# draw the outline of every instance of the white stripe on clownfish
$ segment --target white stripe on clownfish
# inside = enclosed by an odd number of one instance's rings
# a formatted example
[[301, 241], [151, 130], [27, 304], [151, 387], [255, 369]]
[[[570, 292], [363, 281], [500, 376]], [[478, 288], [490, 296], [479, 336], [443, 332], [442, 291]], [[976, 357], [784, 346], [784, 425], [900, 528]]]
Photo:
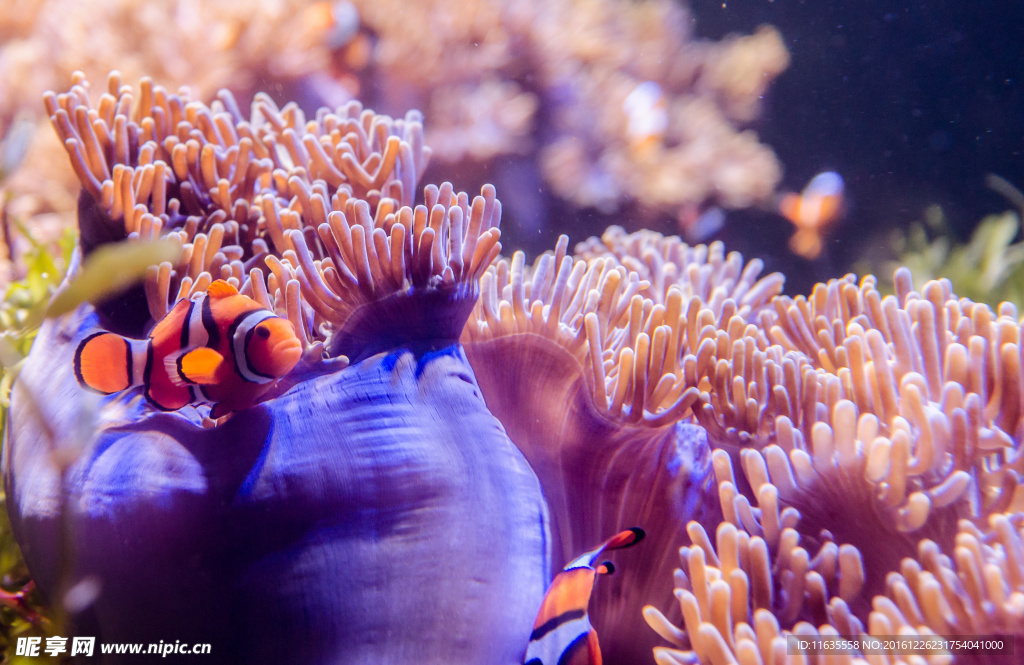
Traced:
[[576, 649], [582, 648], [586, 645], [577, 645], [578, 642], [587, 640], [592, 629], [591, 625], [586, 614], [560, 624], [541, 635], [531, 639], [527, 649], [525, 665], [549, 665], [544, 659], [546, 654], [555, 653], [560, 654], [559, 663], [564, 659], [571, 658]]
[[192, 299], [187, 319], [187, 324], [183, 328], [186, 333], [182, 339], [181, 348], [186, 349], [207, 346], [209, 341], [209, 335], [203, 321], [203, 309], [209, 307], [208, 299], [204, 291]]
[[145, 372], [150, 352], [150, 340], [146, 339], [142, 340], [124, 338], [129, 347], [129, 351], [131, 355], [131, 386], [144, 385]]
[[631, 149], [636, 153], [647, 154], [653, 152], [663, 143], [669, 124], [667, 100], [661, 86], [653, 81], [645, 81], [638, 84], [625, 99], [622, 106], [627, 119], [627, 124], [625, 133]]
[[263, 384], [271, 382], [274, 378], [263, 375], [254, 369], [246, 351], [248, 337], [261, 322], [269, 318], [272, 318], [276, 315], [268, 310], [253, 310], [242, 314], [232, 325], [231, 340], [236, 369], [244, 380], [254, 383]]

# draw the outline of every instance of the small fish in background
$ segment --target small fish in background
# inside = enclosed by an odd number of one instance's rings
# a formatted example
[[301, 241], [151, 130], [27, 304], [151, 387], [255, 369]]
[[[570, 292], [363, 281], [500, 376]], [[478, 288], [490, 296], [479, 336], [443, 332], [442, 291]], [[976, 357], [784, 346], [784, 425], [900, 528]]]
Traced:
[[620, 532], [594, 549], [571, 561], [554, 579], [543, 601], [532, 632], [526, 654], [525, 665], [600, 665], [602, 661], [597, 635], [588, 619], [587, 610], [597, 574], [612, 574], [615, 568], [609, 561], [594, 567], [595, 560], [606, 551], [629, 547], [641, 541], [646, 536], [642, 529], [634, 527]]
[[[303, 11], [302, 19], [307, 31], [317, 35], [330, 54], [330, 65], [326, 70], [307, 75], [313, 85], [334, 94], [321, 93], [323, 98], [315, 104], [331, 106], [343, 104], [359, 95], [362, 85], [360, 77], [370, 65], [373, 56], [374, 40], [363, 28], [358, 8], [348, 0], [334, 1], [315, 2]], [[341, 94], [333, 88], [341, 88], [345, 94]]]
[[307, 25], [322, 32], [324, 44], [331, 50], [336, 50], [347, 46], [358, 35], [360, 27], [360, 20], [358, 9], [351, 3], [343, 0], [339, 2], [318, 2], [306, 8], [303, 17]]
[[719, 206], [713, 206], [702, 211], [698, 205], [689, 202], [681, 207], [678, 216], [678, 223], [680, 231], [685, 241], [690, 244], [698, 244], [704, 242], [716, 234], [725, 226], [726, 214]]
[[795, 254], [810, 260], [817, 258], [822, 251], [822, 238], [825, 227], [842, 215], [845, 185], [841, 175], [830, 171], [815, 175], [801, 193], [788, 193], [779, 198], [778, 211], [798, 228], [790, 240], [790, 248]]
[[250, 406], [296, 365], [302, 354], [301, 345], [290, 322], [275, 315], [225, 281], [217, 280], [204, 292], [179, 301], [155, 327], [146, 340], [129, 339], [110, 332], [97, 332], [82, 341], [76, 351], [74, 365], [76, 377], [83, 386], [104, 394], [112, 394], [142, 385], [146, 399], [158, 409], [169, 411], [200, 403], [213, 404], [211, 418], [215, 419]]
[[335, 75], [346, 73], [350, 76], [363, 71], [369, 66], [373, 55], [374, 41], [363, 27], [357, 7], [350, 2], [343, 0], [338, 2], [321, 2], [311, 6], [307, 12], [307, 18], [322, 34], [323, 43], [331, 53], [335, 66]]
[[666, 97], [660, 85], [652, 81], [646, 81], [637, 85], [624, 100], [623, 109], [627, 117], [626, 136], [631, 150], [637, 155], [649, 155], [663, 144], [668, 126], [668, 105]]

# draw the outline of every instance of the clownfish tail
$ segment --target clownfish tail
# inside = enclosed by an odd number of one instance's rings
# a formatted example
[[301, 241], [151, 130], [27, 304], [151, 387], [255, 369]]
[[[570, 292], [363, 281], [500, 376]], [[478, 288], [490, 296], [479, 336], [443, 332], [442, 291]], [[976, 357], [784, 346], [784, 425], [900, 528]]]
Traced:
[[85, 387], [103, 394], [111, 394], [125, 390], [136, 384], [136, 378], [142, 369], [136, 367], [137, 345], [148, 345], [148, 341], [130, 340], [114, 333], [99, 332], [91, 335], [82, 341], [76, 349], [74, 361], [74, 371], [79, 383]]
[[637, 544], [646, 537], [644, 530], [638, 527], [633, 527], [618, 533], [603, 544], [600, 551], [604, 551], [627, 548]]

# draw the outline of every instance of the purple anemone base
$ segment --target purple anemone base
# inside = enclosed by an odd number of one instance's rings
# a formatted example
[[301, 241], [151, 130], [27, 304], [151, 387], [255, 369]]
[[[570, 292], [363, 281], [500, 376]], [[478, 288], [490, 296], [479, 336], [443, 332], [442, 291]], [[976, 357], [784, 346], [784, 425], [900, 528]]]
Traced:
[[[537, 477], [487, 408], [461, 346], [404, 346], [374, 355], [344, 369], [314, 368], [281, 395], [235, 415], [223, 426], [204, 430], [198, 411], [157, 412], [136, 391], [94, 400], [73, 378], [72, 357], [78, 341], [98, 326], [94, 312], [84, 309], [43, 326], [15, 390], [3, 463], [11, 521], [38, 586], [52, 601], [81, 579], [99, 582], [99, 594], [87, 608], [70, 617], [75, 635], [95, 635], [99, 642], [210, 642], [217, 663], [422, 663], [509, 664], [521, 662], [536, 612], [551, 574], [548, 514]], [[56, 460], [73, 453], [79, 439], [82, 447], [62, 480]]]

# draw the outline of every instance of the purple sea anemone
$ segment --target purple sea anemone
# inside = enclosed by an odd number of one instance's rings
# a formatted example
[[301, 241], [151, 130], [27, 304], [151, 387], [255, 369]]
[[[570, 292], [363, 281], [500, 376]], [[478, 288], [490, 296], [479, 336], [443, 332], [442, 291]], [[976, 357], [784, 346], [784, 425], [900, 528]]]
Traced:
[[[104, 94], [92, 126], [79, 84], [67, 95], [47, 98], [71, 152], [83, 156], [78, 172], [115, 178], [91, 189], [87, 176], [80, 216], [85, 251], [103, 236], [163, 235], [181, 240], [180, 261], [154, 267], [143, 289], [46, 324], [15, 392], [6, 469], [15, 527], [40, 588], [56, 600], [66, 583], [90, 578], [100, 584], [95, 603], [73, 618], [75, 631], [98, 634], [99, 640], [211, 642], [219, 662], [518, 662], [549, 577], [548, 516], [537, 478], [486, 406], [457, 338], [475, 300], [479, 275], [498, 251], [499, 206], [490, 190], [473, 200], [434, 187], [445, 203], [412, 209], [380, 194], [381, 187], [401, 198], [403, 178], [411, 183], [424, 156], [415, 117], [396, 123], [353, 108], [348, 116], [320, 114], [322, 126], [343, 126], [360, 139], [337, 160], [341, 167], [385, 173], [370, 192], [336, 181], [329, 190], [338, 211], [327, 212], [314, 248], [325, 275], [302, 273], [311, 260], [303, 235], [289, 229], [288, 195], [272, 194], [274, 178], [299, 190], [309, 184], [256, 152], [283, 156], [273, 141], [296, 139], [284, 119], [304, 125], [293, 106], [280, 113], [260, 97], [252, 122], [190, 103], [144, 83], [141, 118], [126, 120], [131, 94], [112, 84], [119, 106]], [[257, 300], [291, 318], [307, 348], [306, 361], [265, 401], [212, 428], [196, 407], [162, 414], [132, 390], [101, 400], [95, 429], [63, 476], [58, 456], [76, 442], [76, 428], [93, 403], [72, 376], [72, 355], [79, 342], [98, 327], [140, 333], [178, 298], [210, 284], [211, 274], [227, 279]], [[174, 162], [198, 145], [178, 112], [232, 145], [206, 144], [198, 159]], [[228, 218], [211, 182], [241, 199]], [[73, 540], [71, 562], [56, 559], [63, 528]], [[269, 243], [299, 243], [281, 262], [266, 250]], [[332, 357], [344, 352], [352, 362], [324, 360], [322, 332], [328, 328]], [[318, 179], [307, 204], [324, 206]], [[100, 144], [95, 130], [105, 123], [115, 131]], [[161, 135], [155, 118], [187, 138]], [[388, 231], [372, 226], [367, 198]], [[326, 293], [322, 277], [343, 287]], [[328, 298], [320, 317], [316, 295]]]
[[[95, 104], [82, 77], [46, 103], [83, 185], [79, 216], [83, 255], [108, 242], [171, 238], [180, 249], [177, 260], [150, 267], [143, 287], [45, 324], [15, 391], [4, 461], [12, 522], [38, 586], [55, 602], [83, 579], [98, 590], [90, 602], [72, 604], [74, 630], [107, 641], [210, 641], [220, 662], [348, 662], [515, 663], [521, 660], [551, 571], [625, 527], [641, 526], [649, 536], [596, 588], [590, 613], [608, 663], [811, 663], [818, 656], [787, 651], [787, 635], [1024, 634], [1024, 520], [1020, 517], [1022, 342], [1016, 312], [955, 299], [947, 282], [930, 282], [918, 294], [900, 271], [895, 296], [881, 297], [872, 278], [834, 280], [795, 300], [781, 295], [783, 278], [715, 244], [690, 248], [677, 238], [612, 229], [569, 252], [567, 237], [528, 267], [522, 252], [500, 258], [500, 205], [491, 186], [472, 199], [446, 183], [415, 193], [428, 157], [417, 113], [395, 121], [352, 104], [307, 120], [300, 109], [257, 96], [247, 119], [226, 92], [208, 107], [143, 81], [137, 101], [115, 74]], [[221, 278], [293, 322], [305, 349], [303, 362], [263, 402], [219, 422], [209, 421], [205, 406], [159, 414], [132, 391], [96, 401], [75, 382], [71, 359], [78, 342], [98, 327], [141, 336], [178, 300], [204, 288]], [[901, 662], [858, 653], [842, 662]]]

